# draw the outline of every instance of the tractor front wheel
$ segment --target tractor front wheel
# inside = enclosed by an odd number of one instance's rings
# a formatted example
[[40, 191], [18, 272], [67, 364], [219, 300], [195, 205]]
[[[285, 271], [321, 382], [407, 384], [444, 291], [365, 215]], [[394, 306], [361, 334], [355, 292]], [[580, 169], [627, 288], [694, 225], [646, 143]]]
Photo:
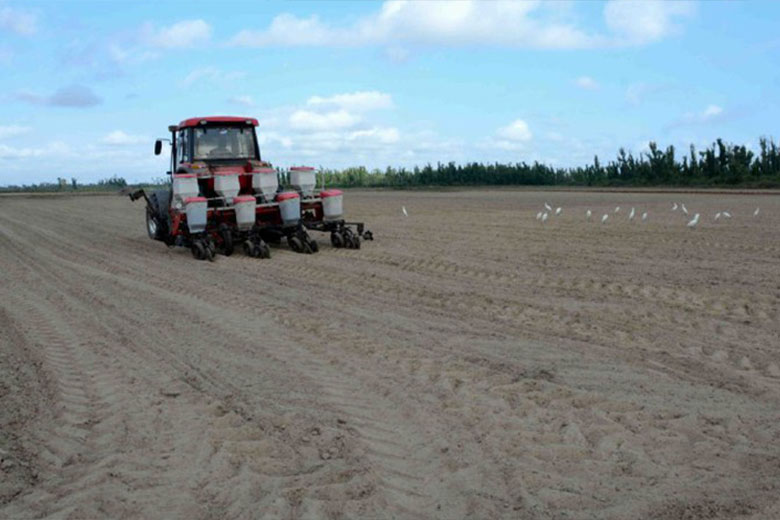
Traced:
[[146, 212], [146, 226], [149, 238], [155, 240], [159, 240], [159, 224], [155, 215], [152, 214], [152, 210], [147, 207]]

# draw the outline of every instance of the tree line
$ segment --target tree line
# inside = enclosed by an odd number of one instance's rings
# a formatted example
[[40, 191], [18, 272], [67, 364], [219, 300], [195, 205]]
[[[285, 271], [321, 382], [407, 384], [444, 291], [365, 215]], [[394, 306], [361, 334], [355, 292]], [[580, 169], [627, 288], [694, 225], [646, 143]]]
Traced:
[[521, 162], [507, 164], [493, 163], [440, 163], [410, 169], [389, 167], [384, 171], [355, 167], [342, 170], [320, 170], [328, 186], [353, 187], [385, 187], [406, 188], [429, 186], [479, 186], [483, 185], [568, 186], [716, 186], [780, 187], [780, 149], [772, 139], [760, 138], [759, 151], [755, 153], [742, 145], [727, 144], [719, 138], [710, 146], [698, 152], [692, 144], [684, 154], [679, 154], [673, 145], [661, 150], [655, 142], [649, 143], [649, 150], [635, 156], [621, 148], [614, 160], [602, 165], [597, 155], [591, 164], [570, 168], [559, 168], [536, 162], [531, 163]]
[[[322, 175], [328, 187], [370, 187], [409, 188], [431, 186], [611, 186], [619, 187], [666, 186], [734, 186], [760, 188], [780, 187], [780, 147], [771, 139], [761, 138], [756, 154], [742, 145], [727, 144], [721, 138], [701, 151], [691, 145], [685, 153], [679, 154], [673, 145], [661, 150], [655, 142], [649, 143], [649, 150], [635, 156], [621, 147], [615, 159], [603, 165], [596, 155], [591, 164], [570, 168], [555, 167], [537, 162], [495, 163], [441, 163], [408, 169], [388, 167], [383, 171], [376, 169], [371, 171], [361, 166], [340, 170], [320, 169], [317, 185], [322, 185]], [[125, 179], [114, 176], [91, 184], [79, 184], [74, 178], [69, 182], [59, 178], [57, 183], [46, 183], [0, 187], [0, 192], [27, 191], [115, 191], [127, 187]], [[169, 181], [167, 177], [155, 179], [149, 186], [163, 186]], [[280, 171], [280, 180], [284, 182], [286, 176]]]
[[81, 191], [98, 192], [102, 191], [111, 192], [127, 187], [128, 184], [124, 178], [115, 175], [109, 178], [102, 179], [94, 183], [81, 183], [75, 178], [68, 179], [58, 177], [56, 182], [44, 182], [36, 184], [29, 184], [0, 186], [0, 192], [72, 192]]

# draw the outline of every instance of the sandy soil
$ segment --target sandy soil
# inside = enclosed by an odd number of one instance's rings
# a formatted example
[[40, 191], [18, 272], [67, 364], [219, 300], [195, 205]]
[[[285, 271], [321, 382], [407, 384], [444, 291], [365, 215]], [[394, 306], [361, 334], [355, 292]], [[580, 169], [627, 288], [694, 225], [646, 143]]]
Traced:
[[[145, 237], [142, 205], [120, 197], [0, 198], [0, 518], [480, 518], [579, 519], [780, 518], [780, 225], [780, 196], [467, 191], [461, 192], [349, 192], [345, 202], [351, 217], [367, 220], [378, 239], [359, 250], [335, 250], [323, 239], [320, 254], [305, 257], [277, 247], [271, 260], [253, 260], [240, 254], [211, 263], [195, 261], [185, 249], [170, 249]], [[685, 216], [669, 210], [674, 198], [703, 215], [698, 229], [687, 229]], [[534, 218], [545, 201], [564, 209], [544, 225]], [[631, 206], [650, 213], [646, 223], [626, 219]], [[712, 221], [715, 211], [730, 209], [734, 218]], [[604, 212], [612, 214], [605, 225], [596, 223]]]

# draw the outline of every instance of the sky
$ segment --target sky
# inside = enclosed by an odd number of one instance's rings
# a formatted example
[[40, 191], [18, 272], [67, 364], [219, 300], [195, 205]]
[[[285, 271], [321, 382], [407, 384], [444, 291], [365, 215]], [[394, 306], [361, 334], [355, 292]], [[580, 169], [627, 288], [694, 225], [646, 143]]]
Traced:
[[153, 139], [167, 136], [167, 126], [198, 115], [256, 116], [262, 157], [277, 166], [308, 165], [324, 168], [410, 166], [440, 162], [541, 162], [564, 167], [613, 159], [620, 147], [640, 154], [651, 140], [686, 152], [691, 142], [701, 149], [718, 137], [756, 149], [760, 136], [777, 137], [780, 99], [780, 2], [565, 1], [545, 2], [458, 1], [316, 2], [146, 2], [0, 1], [0, 185], [46, 182], [62, 177], [88, 183], [117, 174], [132, 182], [163, 178], [168, 158], [153, 156]]

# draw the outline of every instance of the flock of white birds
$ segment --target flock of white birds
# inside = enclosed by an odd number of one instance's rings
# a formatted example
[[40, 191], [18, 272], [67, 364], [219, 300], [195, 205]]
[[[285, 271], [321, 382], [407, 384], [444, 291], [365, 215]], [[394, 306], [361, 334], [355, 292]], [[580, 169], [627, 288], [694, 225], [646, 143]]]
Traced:
[[[556, 216], [560, 216], [563, 211], [563, 207], [558, 207], [553, 211], [552, 207], [549, 203], [545, 202], [544, 209], [539, 211], [536, 215], [536, 220], [541, 221], [542, 223], [546, 222], [551, 215]], [[679, 203], [672, 203], [671, 211], [675, 212], [679, 209], [684, 215], [688, 216], [689, 212], [684, 203]], [[715, 213], [713, 220], [716, 221], [722, 217], [728, 219], [732, 218], [731, 212], [725, 210]], [[695, 213], [692, 219], [688, 221], [687, 227], [694, 228], [700, 223], [700, 213]], [[631, 207], [628, 217], [629, 221], [634, 220], [637, 214], [636, 207]], [[604, 213], [600, 220], [602, 224], [606, 223], [610, 216], [610, 213]], [[593, 215], [591, 210], [587, 209], [585, 213], [586, 220], [591, 220]], [[644, 211], [639, 219], [643, 222], [648, 219], [648, 212]], [[620, 212], [622, 207], [616, 206], [613, 213], [616, 217]], [[753, 213], [753, 217], [758, 217], [761, 209], [757, 207]]]
[[[545, 201], [544, 210], [539, 211], [536, 215], [536, 220], [545, 223], [551, 215], [558, 217], [563, 213], [563, 207], [556, 207], [554, 212], [552, 206]], [[671, 211], [675, 212], [679, 209], [684, 215], [688, 216], [689, 212], [684, 203], [679, 203], [672, 203]], [[717, 221], [722, 217], [726, 219], [732, 218], [731, 213], [726, 210], [715, 213], [713, 220]], [[700, 223], [700, 213], [695, 213], [692, 219], [687, 223], [687, 227], [694, 228]], [[634, 220], [636, 216], [636, 208], [632, 206], [628, 216], [629, 221]], [[605, 224], [609, 218], [609, 213], [605, 213], [601, 218], [600, 223]], [[593, 214], [591, 210], [587, 209], [585, 213], [586, 220], [591, 220]], [[644, 211], [640, 218], [642, 222], [648, 220], [648, 212]], [[620, 213], [621, 207], [617, 205], [612, 213], [616, 215]], [[408, 211], [404, 205], [401, 209], [404, 216], [408, 218]], [[758, 217], [761, 208], [757, 207], [753, 213], [753, 217]]]

